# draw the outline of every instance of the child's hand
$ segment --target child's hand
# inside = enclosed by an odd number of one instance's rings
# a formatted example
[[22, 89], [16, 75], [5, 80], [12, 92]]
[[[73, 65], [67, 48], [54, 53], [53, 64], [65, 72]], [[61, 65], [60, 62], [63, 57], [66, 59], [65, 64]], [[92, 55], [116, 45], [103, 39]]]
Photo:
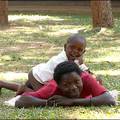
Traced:
[[83, 55], [81, 56], [80, 57], [76, 59], [75, 63], [77, 63], [79, 65], [83, 64]]
[[80, 65], [83, 64], [83, 56], [84, 55], [80, 56], [78, 60]]

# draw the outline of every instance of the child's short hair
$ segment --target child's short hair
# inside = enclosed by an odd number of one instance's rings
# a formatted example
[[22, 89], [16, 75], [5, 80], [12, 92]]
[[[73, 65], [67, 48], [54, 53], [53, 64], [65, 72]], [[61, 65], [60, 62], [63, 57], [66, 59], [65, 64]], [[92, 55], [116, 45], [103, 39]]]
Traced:
[[86, 41], [85, 37], [82, 36], [78, 34], [73, 34], [67, 39], [67, 43], [69, 43], [75, 40], [79, 40], [79, 39], [83, 41]]
[[76, 72], [79, 76], [82, 71], [77, 64], [71, 61], [66, 61], [64, 62], [63, 62], [57, 65], [54, 71], [53, 77], [55, 81], [59, 84], [61, 81], [61, 79], [63, 75], [68, 73], [75, 72]]

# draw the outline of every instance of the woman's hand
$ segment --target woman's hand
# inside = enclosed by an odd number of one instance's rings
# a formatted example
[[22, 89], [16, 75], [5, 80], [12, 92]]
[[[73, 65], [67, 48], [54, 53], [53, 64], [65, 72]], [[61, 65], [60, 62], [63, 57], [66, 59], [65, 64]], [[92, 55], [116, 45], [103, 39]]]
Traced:
[[58, 95], [54, 95], [54, 96], [48, 99], [47, 104], [49, 106], [71, 106], [72, 104], [72, 99]]

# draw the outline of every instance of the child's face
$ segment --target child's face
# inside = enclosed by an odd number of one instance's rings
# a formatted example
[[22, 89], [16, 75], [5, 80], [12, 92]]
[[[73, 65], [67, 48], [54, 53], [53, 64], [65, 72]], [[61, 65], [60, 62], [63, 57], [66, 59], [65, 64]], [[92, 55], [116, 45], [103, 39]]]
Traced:
[[86, 46], [86, 42], [85, 41], [83, 42], [82, 40], [82, 42], [78, 40], [78, 41], [73, 42], [65, 44], [65, 51], [68, 58], [68, 60], [72, 60], [73, 61], [83, 55], [85, 51]]
[[73, 73], [70, 73], [63, 75], [61, 79], [61, 83], [58, 85], [60, 90], [61, 90], [64, 96], [72, 98], [79, 98], [83, 87], [82, 81], [80, 77], [76, 72], [71, 72]]

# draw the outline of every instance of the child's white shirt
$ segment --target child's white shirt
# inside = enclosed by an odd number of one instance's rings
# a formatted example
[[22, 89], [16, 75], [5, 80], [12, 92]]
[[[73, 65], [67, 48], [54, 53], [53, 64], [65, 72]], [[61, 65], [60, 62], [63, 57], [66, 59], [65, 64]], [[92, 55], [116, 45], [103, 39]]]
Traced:
[[[32, 69], [33, 75], [37, 81], [43, 84], [47, 82], [48, 81], [53, 79], [53, 75], [55, 67], [60, 63], [65, 62], [63, 61], [68, 61], [68, 59], [64, 50], [62, 52], [57, 55], [52, 57], [48, 62], [39, 64], [32, 68], [34, 69]], [[89, 69], [83, 64], [81, 65], [80, 66], [81, 70], [84, 70], [82, 71]], [[78, 60], [74, 60], [76, 61], [74, 62], [78, 64]]]

